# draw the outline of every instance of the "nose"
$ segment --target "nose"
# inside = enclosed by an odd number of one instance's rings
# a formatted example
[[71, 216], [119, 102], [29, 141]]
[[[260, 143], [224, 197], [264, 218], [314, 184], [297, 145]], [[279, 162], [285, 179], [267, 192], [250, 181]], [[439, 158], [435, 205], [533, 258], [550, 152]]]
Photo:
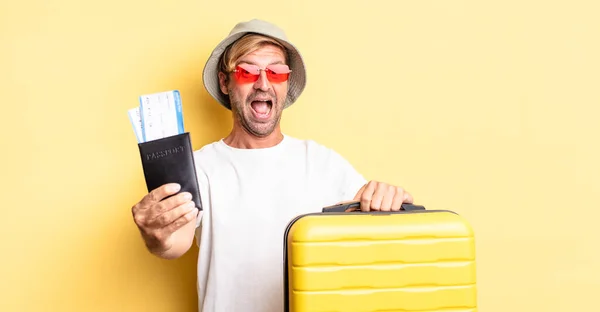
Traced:
[[266, 72], [263, 70], [261, 70], [259, 74], [259, 77], [257, 81], [255, 82], [254, 87], [256, 89], [258, 89], [264, 91], [268, 91], [270, 87], [270, 82], [268, 81]]

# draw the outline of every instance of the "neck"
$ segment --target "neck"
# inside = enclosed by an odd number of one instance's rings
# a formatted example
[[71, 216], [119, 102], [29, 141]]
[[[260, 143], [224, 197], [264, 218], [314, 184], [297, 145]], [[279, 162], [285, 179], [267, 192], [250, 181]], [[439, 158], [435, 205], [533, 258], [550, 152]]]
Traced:
[[283, 139], [283, 135], [279, 125], [277, 125], [273, 132], [268, 135], [263, 137], [259, 137], [250, 133], [240, 125], [238, 123], [234, 123], [232, 130], [229, 134], [223, 141], [228, 145], [234, 148], [245, 149], [267, 148], [272, 147], [280, 143]]

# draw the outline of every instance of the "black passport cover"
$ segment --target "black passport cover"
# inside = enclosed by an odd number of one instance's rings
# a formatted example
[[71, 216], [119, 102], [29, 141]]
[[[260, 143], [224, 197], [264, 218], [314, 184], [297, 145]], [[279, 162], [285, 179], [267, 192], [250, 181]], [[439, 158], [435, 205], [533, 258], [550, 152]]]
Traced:
[[201, 200], [189, 132], [184, 133], [159, 139], [138, 144], [147, 187], [149, 192], [156, 188], [168, 183], [177, 183], [181, 185], [181, 192], [188, 192], [192, 195], [192, 199], [199, 210], [202, 210]]

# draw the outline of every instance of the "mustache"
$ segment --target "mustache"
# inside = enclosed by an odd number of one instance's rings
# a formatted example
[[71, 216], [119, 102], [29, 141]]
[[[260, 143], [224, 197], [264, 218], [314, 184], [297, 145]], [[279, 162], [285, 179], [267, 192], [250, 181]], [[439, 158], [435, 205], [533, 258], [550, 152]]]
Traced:
[[269, 92], [259, 91], [255, 91], [257, 92], [250, 93], [247, 98], [247, 100], [251, 102], [258, 98], [264, 99], [265, 98], [269, 98], [273, 101], [271, 102], [276, 102], [277, 99], [274, 93], [275, 92]]

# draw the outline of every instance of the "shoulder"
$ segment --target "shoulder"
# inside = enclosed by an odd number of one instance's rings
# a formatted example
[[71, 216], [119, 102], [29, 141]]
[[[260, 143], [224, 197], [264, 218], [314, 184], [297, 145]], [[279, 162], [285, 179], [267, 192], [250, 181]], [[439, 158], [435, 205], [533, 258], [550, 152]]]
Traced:
[[308, 152], [321, 153], [327, 153], [333, 151], [328, 147], [311, 139], [303, 139], [286, 135], [285, 137], [288, 147], [298, 149], [304, 150]]
[[218, 146], [219, 142], [213, 142], [203, 146], [199, 149], [193, 151], [193, 156], [195, 160], [197, 165], [200, 163], [209, 163], [214, 161], [218, 159], [218, 153], [219, 155]]
[[286, 137], [290, 148], [295, 149], [299, 152], [302, 152], [308, 158], [314, 160], [320, 160], [326, 162], [334, 162], [345, 161], [342, 155], [338, 153], [335, 149], [331, 147], [318, 142], [312, 139], [303, 139], [287, 136]]
[[218, 146], [220, 143], [220, 141], [214, 141], [216, 142], [209, 143], [194, 151], [193, 153], [195, 158], [210, 157], [218, 153]]
[[212, 167], [218, 166], [223, 160], [223, 149], [220, 147], [221, 141], [214, 141], [216, 142], [209, 143], [194, 151], [193, 152], [193, 156], [195, 164], [197, 170], [203, 172]]

